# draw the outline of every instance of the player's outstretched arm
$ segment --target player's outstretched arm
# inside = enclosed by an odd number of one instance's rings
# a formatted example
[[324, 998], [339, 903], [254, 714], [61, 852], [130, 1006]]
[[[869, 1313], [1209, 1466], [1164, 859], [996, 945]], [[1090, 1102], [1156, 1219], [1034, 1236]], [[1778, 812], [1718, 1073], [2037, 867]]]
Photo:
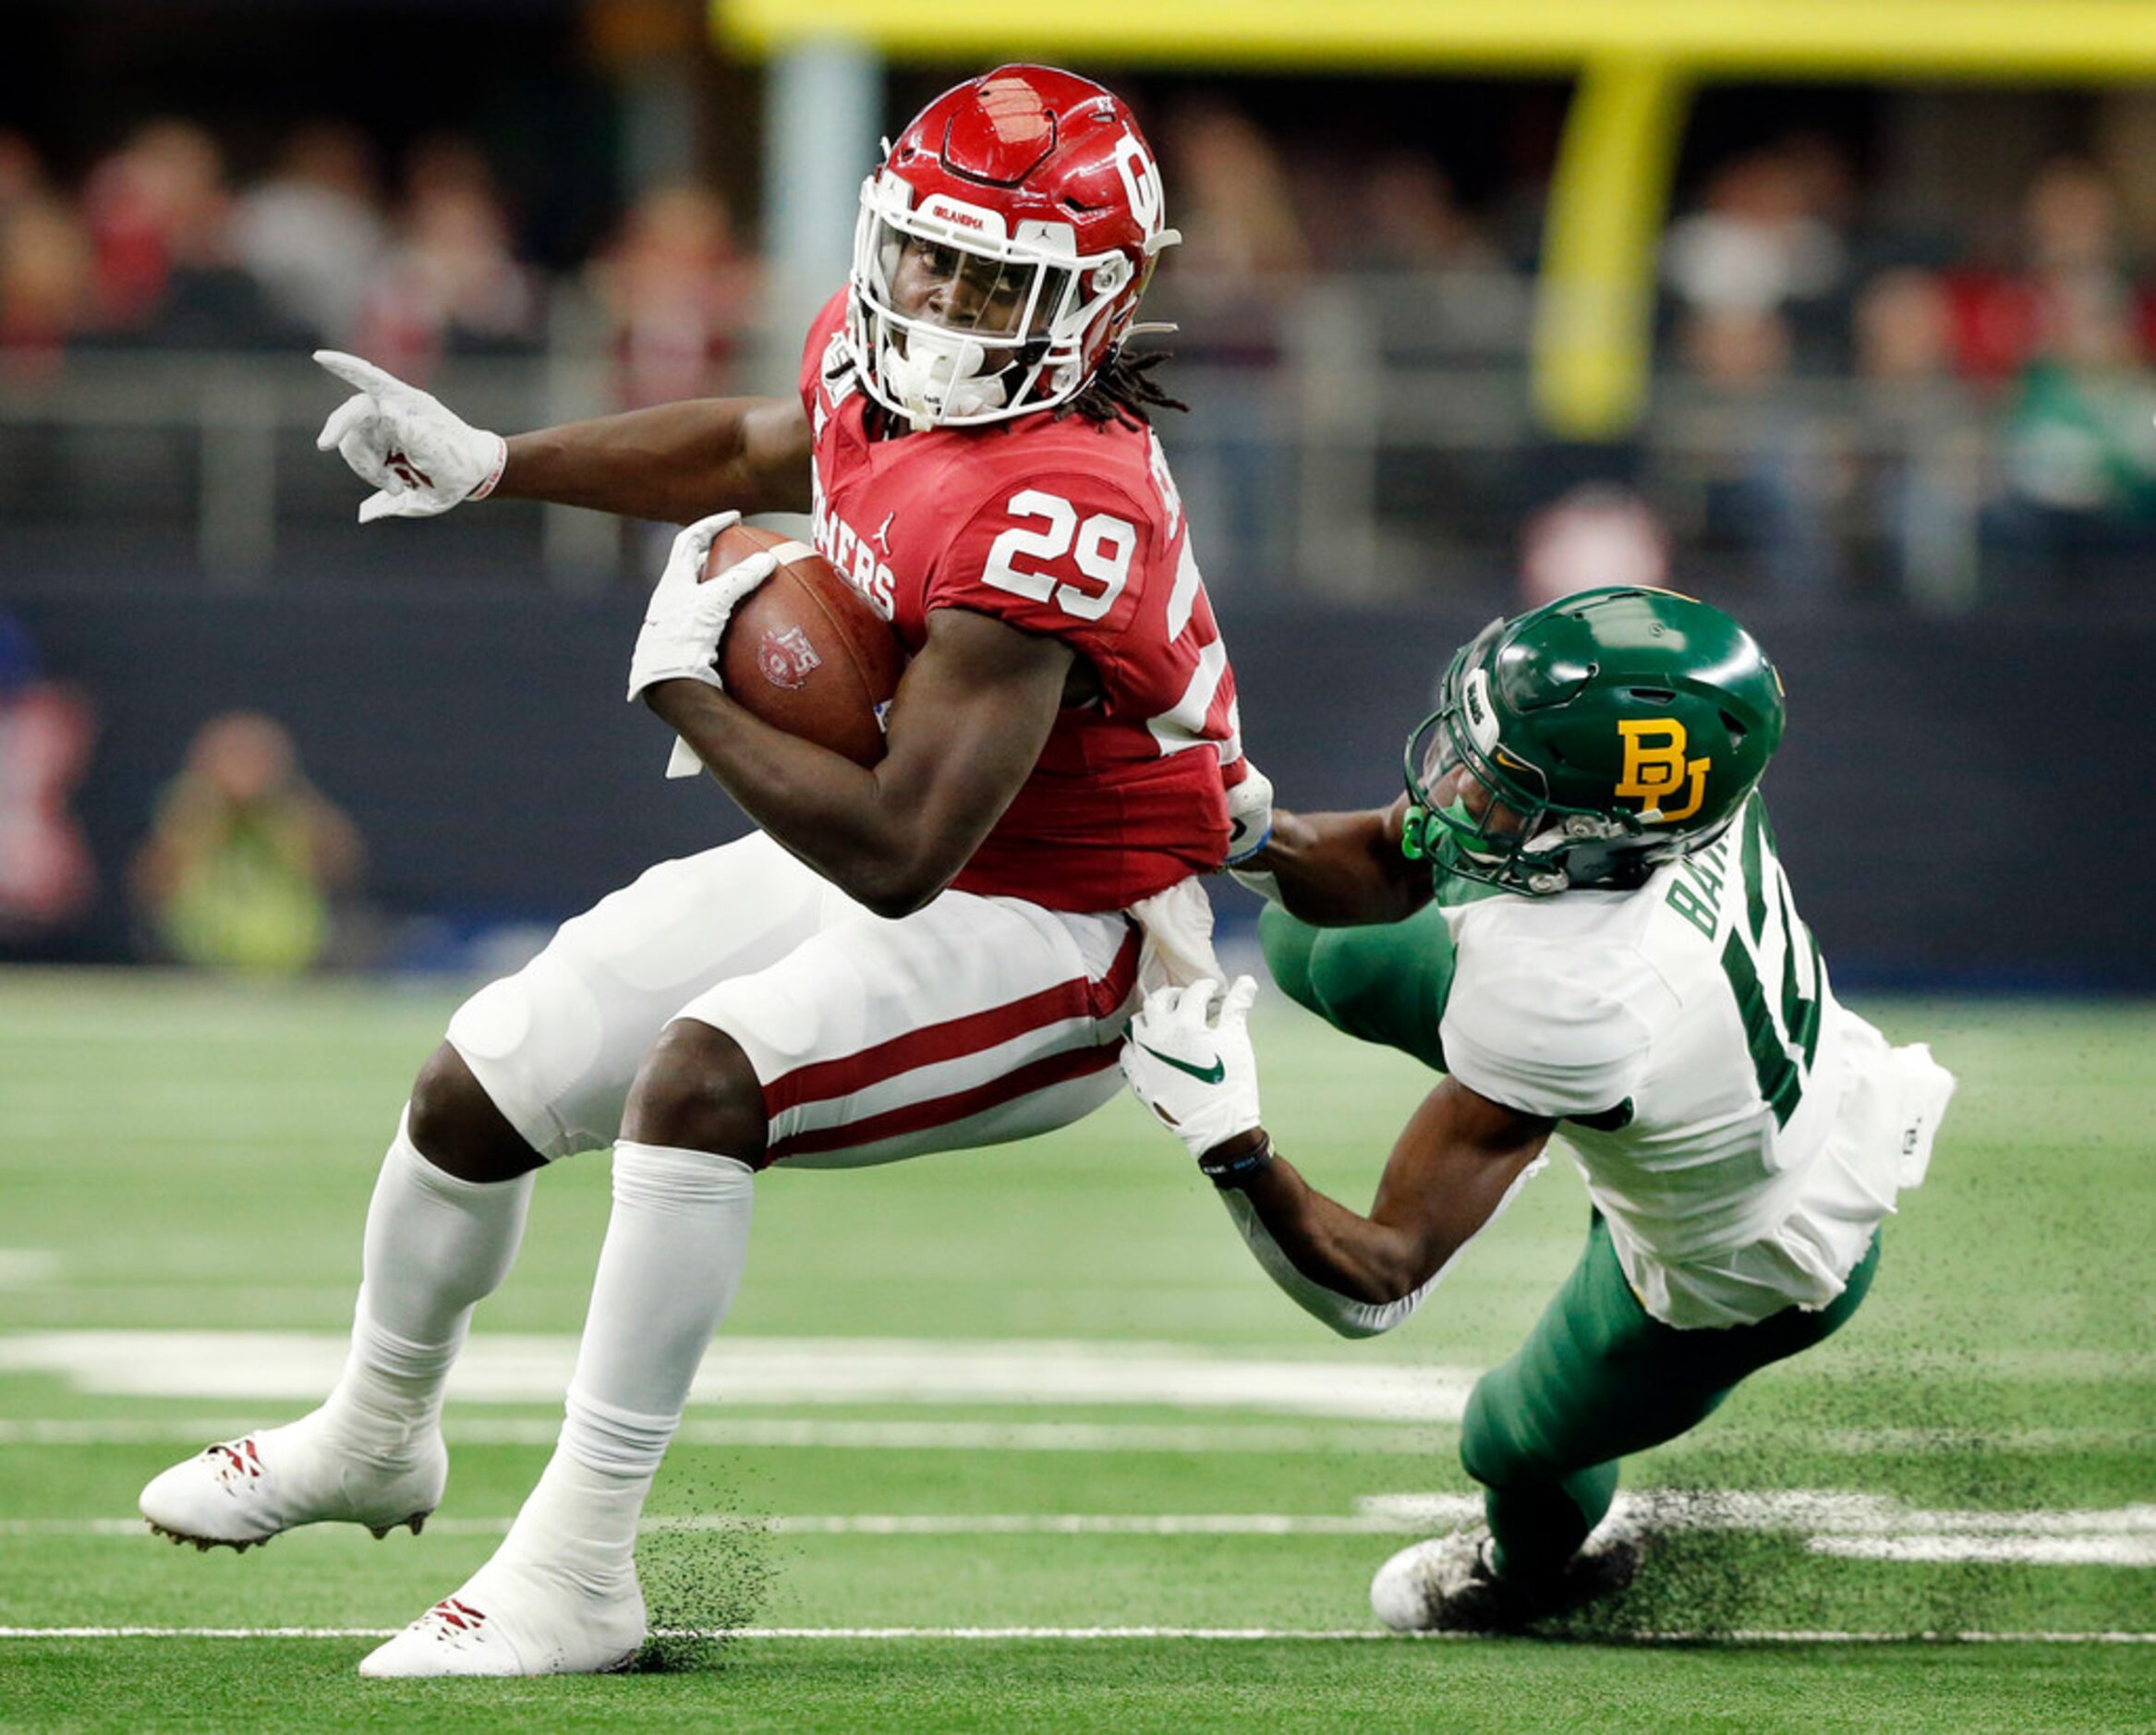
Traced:
[[[1256, 1219], [1296, 1271], [1311, 1281], [1357, 1302], [1379, 1306], [1422, 1298], [1469, 1241], [1496, 1215], [1545, 1145], [1555, 1122], [1496, 1104], [1451, 1078], [1431, 1091], [1397, 1139], [1368, 1215], [1360, 1216], [1314, 1188], [1282, 1157], [1254, 1165], [1239, 1189]], [[1235, 1159], [1231, 1151], [1214, 1156], [1215, 1163]]]
[[1357, 1214], [1312, 1186], [1272, 1146], [1259, 1117], [1255, 1065], [1244, 1022], [1255, 988], [1246, 977], [1227, 995], [1216, 1022], [1207, 1015], [1217, 984], [1157, 990], [1134, 1018], [1121, 1062], [1135, 1095], [1179, 1136], [1214, 1183], [1261, 1267], [1296, 1304], [1342, 1335], [1363, 1337], [1387, 1330], [1413, 1313], [1460, 1251], [1501, 1211], [1541, 1153], [1555, 1122], [1511, 1110], [1448, 1079], [1426, 1098], [1395, 1144], [1368, 1217]]
[[1264, 848], [1236, 868], [1238, 877], [1306, 922], [1324, 927], [1390, 923], [1416, 913], [1433, 895], [1428, 869], [1407, 859], [1400, 850], [1400, 831], [1407, 800], [1404, 795], [1389, 808], [1347, 813], [1302, 814], [1274, 808], [1271, 836]]
[[809, 510], [811, 431], [803, 406], [789, 398], [695, 399], [509, 437], [471, 426], [438, 399], [357, 357], [324, 349], [316, 361], [354, 391], [329, 417], [318, 440], [320, 450], [335, 450], [373, 492], [359, 506], [359, 519], [430, 516], [489, 494], [587, 507], [629, 516], [685, 523], [728, 506], [744, 514]]
[[811, 505], [811, 428], [799, 401], [782, 398], [725, 398], [691, 400], [510, 436], [497, 495], [588, 508], [653, 521], [687, 523], [718, 509], [733, 509], [746, 516], [769, 512], [807, 512]]
[[713, 684], [709, 663], [724, 619], [706, 620], [696, 674], [680, 659], [681, 675], [631, 686], [694, 750], [748, 816], [784, 847], [876, 914], [896, 917], [919, 908], [950, 883], [985, 839], [1029, 774], [1054, 724], [1073, 656], [1068, 646], [964, 609], [944, 608], [931, 613], [927, 643], [909, 663], [889, 713], [886, 757], [871, 769], [760, 722]]

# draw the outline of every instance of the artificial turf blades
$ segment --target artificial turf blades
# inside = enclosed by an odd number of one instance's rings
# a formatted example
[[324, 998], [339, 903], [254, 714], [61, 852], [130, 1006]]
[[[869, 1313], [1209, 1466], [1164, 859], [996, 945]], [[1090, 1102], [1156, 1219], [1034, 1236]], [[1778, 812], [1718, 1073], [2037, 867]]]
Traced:
[[[1915, 1513], [2049, 1514], [2006, 1535], [2066, 1535], [2073, 1513], [2122, 1514], [2150, 1504], [2156, 1377], [2147, 1231], [2156, 1217], [2152, 1009], [2001, 1002], [1861, 1007], [1902, 1040], [1924, 1036], [1964, 1080], [1928, 1182], [1892, 1223], [1874, 1295], [1840, 1338], [1752, 1381], [1694, 1437], [1632, 1462], [1628, 1486], [1694, 1489], [1702, 1526], [1671, 1534], [1627, 1596], [1544, 1642], [1247, 1638], [688, 1637], [661, 1642], [637, 1676], [578, 1682], [364, 1684], [351, 1673], [368, 1638], [0, 1638], [0, 1724], [11, 1728], [711, 1727], [811, 1729], [2111, 1729], [2156, 1727], [2156, 1644], [1848, 1644], [1732, 1634], [2156, 1633], [2156, 1570], [2081, 1559], [1880, 1559], [1819, 1552], [1806, 1534], [1743, 1527], [1714, 1504], [1804, 1489], [1879, 1495]], [[1326, 1399], [1324, 1382], [1246, 1380], [1230, 1401], [1114, 1378], [1120, 1358], [1399, 1372], [1424, 1393], [1507, 1354], [1578, 1253], [1584, 1197], [1562, 1166], [1536, 1183], [1400, 1333], [1363, 1346], [1329, 1340], [1266, 1284], [1177, 1149], [1124, 1103], [1051, 1140], [845, 1175], [775, 1175], [763, 1183], [748, 1278], [711, 1372], [738, 1340], [840, 1369], [846, 1340], [919, 1352], [922, 1366], [979, 1367], [999, 1345], [1045, 1369], [1098, 1357], [1108, 1381], [1060, 1396], [989, 1384], [926, 1403], [889, 1387], [697, 1403], [655, 1496], [654, 1512], [706, 1527], [653, 1529], [640, 1556], [657, 1619], [676, 1630], [1176, 1628], [1366, 1633], [1368, 1573], [1417, 1530], [1376, 1501], [1468, 1492], [1439, 1404], [1411, 1423]], [[452, 1492], [423, 1538], [301, 1532], [243, 1558], [169, 1548], [127, 1524], [139, 1483], [223, 1425], [284, 1419], [310, 1400], [262, 1390], [265, 1333], [330, 1354], [348, 1317], [364, 1203], [410, 1073], [439, 1037], [448, 998], [373, 985], [265, 989], [143, 975], [0, 973], [0, 1627], [388, 1629], [416, 1615], [485, 1558], [544, 1459], [558, 1395], [452, 1396]], [[1314, 1180], [1362, 1206], [1392, 1134], [1427, 1084], [1412, 1066], [1277, 1010], [1258, 1029], [1269, 1123]], [[517, 1273], [481, 1313], [470, 1366], [513, 1333], [561, 1349], [578, 1325], [605, 1211], [605, 1159], [588, 1156], [544, 1176]], [[89, 1331], [251, 1335], [144, 1341], [137, 1363]]]

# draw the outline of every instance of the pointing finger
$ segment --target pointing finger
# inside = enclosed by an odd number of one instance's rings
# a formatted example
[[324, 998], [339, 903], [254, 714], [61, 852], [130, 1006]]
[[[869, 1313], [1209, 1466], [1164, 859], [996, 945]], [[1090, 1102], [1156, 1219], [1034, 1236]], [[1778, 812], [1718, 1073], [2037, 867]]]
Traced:
[[359, 392], [381, 394], [386, 392], [408, 388], [392, 374], [361, 358], [335, 350], [324, 349], [314, 352], [313, 360]]

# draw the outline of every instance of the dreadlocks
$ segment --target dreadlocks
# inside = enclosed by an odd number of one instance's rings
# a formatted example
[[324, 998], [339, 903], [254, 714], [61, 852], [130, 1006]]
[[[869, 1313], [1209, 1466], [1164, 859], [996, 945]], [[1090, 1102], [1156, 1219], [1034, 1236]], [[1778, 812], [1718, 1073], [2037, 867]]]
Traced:
[[1060, 420], [1074, 413], [1097, 425], [1119, 421], [1135, 428], [1150, 427], [1149, 408], [1167, 408], [1188, 412], [1188, 405], [1166, 394], [1151, 375], [1169, 356], [1162, 350], [1133, 358], [1120, 346], [1109, 356], [1083, 391], [1053, 410], [1053, 419]]

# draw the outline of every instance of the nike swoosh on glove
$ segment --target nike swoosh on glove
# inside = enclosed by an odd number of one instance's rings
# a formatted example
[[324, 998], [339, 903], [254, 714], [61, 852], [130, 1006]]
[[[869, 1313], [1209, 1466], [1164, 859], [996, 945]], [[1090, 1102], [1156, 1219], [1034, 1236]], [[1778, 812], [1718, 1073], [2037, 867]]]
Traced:
[[432, 396], [357, 356], [328, 349], [314, 351], [314, 360], [357, 393], [330, 414], [317, 441], [318, 450], [335, 450], [360, 479], [378, 491], [361, 503], [357, 516], [362, 525], [386, 516], [422, 517], [445, 512], [466, 499], [484, 499], [499, 480], [506, 461], [506, 442], [499, 434], [471, 427]]
[[1249, 860], [1266, 847], [1273, 831], [1274, 790], [1269, 778], [1245, 760], [1246, 773], [1241, 782], [1225, 791], [1231, 831], [1223, 865], [1231, 869]]
[[1133, 1021], [1120, 1059], [1133, 1095], [1199, 1159], [1226, 1141], [1261, 1124], [1256, 1066], [1247, 1030], [1247, 1016], [1258, 990], [1254, 978], [1239, 977], [1222, 998], [1217, 1020], [1209, 1014], [1220, 984], [1208, 978], [1184, 988], [1166, 987], [1149, 995]]

